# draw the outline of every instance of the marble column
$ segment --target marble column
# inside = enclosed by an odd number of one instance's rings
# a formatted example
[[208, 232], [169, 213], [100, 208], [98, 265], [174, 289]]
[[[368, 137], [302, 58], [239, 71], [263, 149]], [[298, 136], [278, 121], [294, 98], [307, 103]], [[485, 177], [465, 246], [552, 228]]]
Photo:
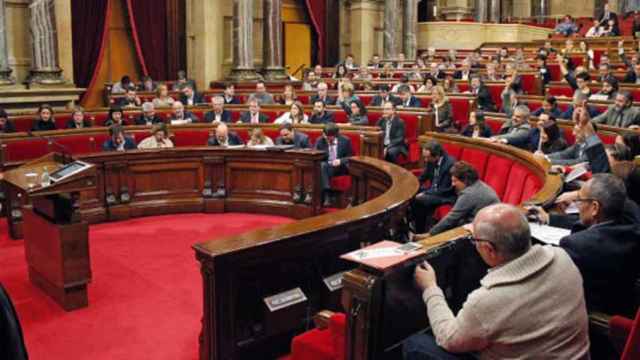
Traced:
[[475, 19], [478, 22], [487, 22], [489, 19], [489, 11], [488, 0], [476, 0]]
[[12, 70], [9, 66], [8, 53], [7, 32], [6, 17], [6, 0], [0, 0], [0, 85], [11, 85], [15, 83], [15, 81], [11, 76]]
[[489, 21], [495, 23], [500, 23], [501, 21], [501, 0], [489, 0]]
[[418, 20], [417, 16], [418, 10], [418, 0], [404, 0], [404, 52], [407, 59], [415, 59], [417, 56], [417, 30]]
[[236, 81], [247, 81], [256, 80], [258, 77], [254, 67], [253, 27], [253, 0], [233, 0], [233, 67], [229, 76], [230, 79]]
[[384, 27], [383, 40], [384, 52], [383, 57], [386, 59], [394, 59], [399, 55], [398, 32], [399, 32], [398, 19], [400, 15], [399, 10], [399, 0], [384, 0]]
[[266, 80], [286, 80], [288, 77], [283, 66], [283, 54], [282, 19], [281, 14], [282, 0], [263, 0], [264, 25], [263, 32], [263, 75]]
[[65, 83], [59, 64], [57, 37], [57, 31], [55, 15], [55, 5], [54, 0], [32, 0], [29, 6], [30, 14], [30, 29], [32, 41], [32, 50], [31, 69], [27, 82], [32, 85], [36, 84], [43, 85], [59, 85]]

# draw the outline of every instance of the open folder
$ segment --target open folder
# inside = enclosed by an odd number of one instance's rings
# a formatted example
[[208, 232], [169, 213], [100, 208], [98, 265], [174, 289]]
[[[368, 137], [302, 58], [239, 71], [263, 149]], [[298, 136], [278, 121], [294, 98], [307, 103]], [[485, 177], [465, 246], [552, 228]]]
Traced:
[[566, 236], [570, 235], [571, 231], [567, 229], [534, 223], [529, 223], [531, 234], [532, 237], [543, 243], [548, 244], [554, 245], [558, 246], [562, 238]]

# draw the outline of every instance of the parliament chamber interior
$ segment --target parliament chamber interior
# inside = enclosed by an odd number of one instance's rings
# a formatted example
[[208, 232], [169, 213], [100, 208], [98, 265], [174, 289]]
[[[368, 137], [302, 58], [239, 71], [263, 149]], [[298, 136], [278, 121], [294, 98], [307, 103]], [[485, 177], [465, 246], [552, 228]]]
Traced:
[[0, 0], [0, 359], [386, 360], [391, 359], [640, 359], [640, 1], [629, 0]]

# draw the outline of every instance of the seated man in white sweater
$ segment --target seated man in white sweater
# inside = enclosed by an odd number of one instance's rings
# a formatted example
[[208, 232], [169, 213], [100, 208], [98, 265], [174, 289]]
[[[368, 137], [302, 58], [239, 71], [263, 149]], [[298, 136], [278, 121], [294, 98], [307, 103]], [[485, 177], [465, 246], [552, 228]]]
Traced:
[[491, 268], [481, 281], [481, 286], [469, 295], [461, 310], [454, 316], [447, 303], [442, 290], [436, 285], [436, 276], [432, 267], [425, 262], [416, 268], [415, 279], [418, 286], [422, 289], [432, 333], [415, 335], [407, 340], [403, 348], [405, 360], [432, 359], [589, 359], [588, 320], [580, 273], [566, 252], [558, 247], [531, 245], [529, 224], [518, 208], [505, 204], [497, 204], [482, 209], [474, 219], [471, 238], [481, 258]]

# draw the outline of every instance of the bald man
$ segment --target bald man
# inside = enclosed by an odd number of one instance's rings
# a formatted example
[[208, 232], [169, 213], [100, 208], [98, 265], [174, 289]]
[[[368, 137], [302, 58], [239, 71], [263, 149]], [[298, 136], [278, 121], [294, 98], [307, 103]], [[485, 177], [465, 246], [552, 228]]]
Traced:
[[210, 137], [208, 140], [207, 145], [212, 146], [235, 146], [244, 144], [242, 140], [239, 136], [234, 133], [229, 131], [228, 126], [224, 123], [220, 123], [215, 130], [215, 135]]
[[456, 317], [451, 311], [442, 291], [436, 284], [436, 275], [434, 270], [426, 261], [415, 269], [415, 280], [423, 295], [431, 327], [433, 333], [415, 335], [407, 340], [403, 349], [405, 360], [428, 359], [501, 359], [528, 358], [551, 359], [589, 359], [588, 321], [580, 273], [566, 252], [558, 247], [531, 245], [530, 232], [528, 222], [518, 208], [507, 204], [497, 204], [485, 208], [478, 212], [473, 222], [471, 240], [483, 261], [491, 268], [481, 281], [481, 287], [471, 293]]

